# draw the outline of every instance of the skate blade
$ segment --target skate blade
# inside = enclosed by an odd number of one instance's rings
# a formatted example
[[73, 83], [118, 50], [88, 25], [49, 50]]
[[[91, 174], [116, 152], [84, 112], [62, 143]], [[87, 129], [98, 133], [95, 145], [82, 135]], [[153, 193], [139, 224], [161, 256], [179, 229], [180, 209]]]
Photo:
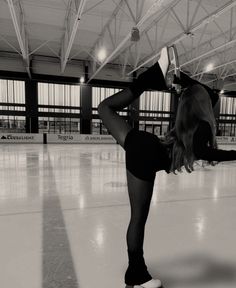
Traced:
[[[137, 285], [132, 286], [128, 285], [127, 284], [125, 288], [143, 288], [143, 286]], [[157, 287], [160, 288], [164, 288], [164, 286], [159, 286], [161, 287]]]
[[[137, 285], [132, 286], [128, 285], [126, 285], [125, 288], [143, 288], [143, 286]], [[164, 288], [164, 286], [159, 286], [161, 287], [157, 287], [160, 288]]]
[[[180, 69], [179, 65], [178, 54], [176, 46], [174, 44], [168, 48], [171, 50], [172, 50], [172, 54], [170, 58], [170, 68], [171, 66], [174, 68], [169, 70], [174, 71], [174, 73], [179, 79], [180, 77]], [[180, 94], [181, 92], [181, 86], [178, 84], [172, 84], [172, 87], [176, 90], [177, 94]]]

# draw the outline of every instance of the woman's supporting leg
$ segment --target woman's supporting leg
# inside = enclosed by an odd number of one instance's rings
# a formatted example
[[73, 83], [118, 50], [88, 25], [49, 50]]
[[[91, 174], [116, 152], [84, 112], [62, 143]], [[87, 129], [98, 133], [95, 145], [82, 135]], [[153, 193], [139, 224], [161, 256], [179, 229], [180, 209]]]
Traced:
[[144, 238], [144, 229], [146, 221], [148, 216], [153, 190], [154, 180], [151, 182], [140, 179], [133, 175], [130, 171], [126, 170], [127, 172], [127, 180], [129, 197], [131, 209], [131, 217], [129, 227], [127, 233], [127, 243], [129, 252], [134, 252], [142, 250]]
[[[131, 209], [131, 215], [130, 222], [128, 227], [126, 239], [127, 239], [128, 254], [129, 260], [129, 265], [125, 275], [125, 283], [128, 285], [137, 285], [142, 284], [151, 280], [152, 278], [148, 272], [144, 259], [143, 252], [144, 237], [145, 231], [145, 227], [146, 221], [148, 216], [153, 192], [154, 180], [149, 182], [149, 181], [142, 180], [136, 177], [131, 173], [127, 169], [127, 180], [129, 197]], [[152, 287], [161, 287], [161, 283], [158, 279], [153, 281], [156, 285]]]

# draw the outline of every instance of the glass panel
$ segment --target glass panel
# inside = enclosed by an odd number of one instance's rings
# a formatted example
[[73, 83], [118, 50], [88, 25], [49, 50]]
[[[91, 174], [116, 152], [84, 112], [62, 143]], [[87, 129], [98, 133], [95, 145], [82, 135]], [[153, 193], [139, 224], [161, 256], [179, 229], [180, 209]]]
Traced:
[[25, 88], [24, 81], [6, 80], [1, 79], [0, 82], [0, 102], [4, 103], [19, 104], [25, 104]]
[[[40, 111], [50, 112], [71, 113], [79, 113], [79, 109], [73, 109], [67, 108], [71, 106], [77, 107], [80, 108], [80, 86], [78, 85], [67, 85], [57, 84], [39, 83], [38, 86], [38, 101], [39, 105], [47, 105], [56, 106], [51, 108], [42, 108], [45, 109]], [[57, 108], [55, 107], [57, 106], [62, 106], [66, 108], [62, 109], [64, 108]]]
[[0, 133], [24, 133], [26, 132], [25, 125], [26, 125], [25, 118], [24, 116], [18, 116], [4, 115], [0, 115]]
[[[92, 90], [92, 108], [97, 108], [100, 103], [106, 98], [109, 97], [122, 90], [123, 89], [111, 88], [97, 87], [93, 87]], [[127, 115], [127, 107], [121, 111], [119, 111], [119, 115]], [[97, 114], [99, 113], [95, 110], [91, 113], [93, 114]]]
[[[221, 136], [235, 136], [236, 122], [236, 109], [235, 105], [236, 103], [236, 99], [232, 97], [220, 96], [220, 111], [219, 124], [218, 135]], [[222, 123], [221, 121], [223, 120], [227, 122]], [[222, 116], [223, 113], [226, 116]]]
[[52, 133], [52, 134], [56, 133], [60, 134], [73, 133], [79, 133], [80, 131], [80, 119], [78, 118], [65, 118], [43, 117], [39, 117], [39, 133]]
[[[1, 79], [0, 80], [0, 110], [9, 111], [11, 111], [11, 112], [8, 113], [15, 114], [12, 111], [25, 111], [25, 107], [23, 106], [18, 106], [18, 104], [25, 104], [25, 86], [24, 81], [9, 80]], [[1, 118], [3, 122], [2, 123], [2, 129], [7, 125], [8, 128], [13, 132], [17, 131], [17, 127], [19, 126], [19, 132], [22, 132], [25, 128], [24, 129], [25, 122], [21, 125], [20, 123], [18, 126], [19, 121], [26, 121], [16, 117], [21, 117], [19, 116], [13, 116], [13, 119], [9, 116], [5, 115], [6, 116], [0, 114]], [[12, 105], [7, 105], [7, 104], [11, 104]], [[6, 125], [3, 123], [7, 123]], [[22, 127], [23, 124], [23, 129]]]

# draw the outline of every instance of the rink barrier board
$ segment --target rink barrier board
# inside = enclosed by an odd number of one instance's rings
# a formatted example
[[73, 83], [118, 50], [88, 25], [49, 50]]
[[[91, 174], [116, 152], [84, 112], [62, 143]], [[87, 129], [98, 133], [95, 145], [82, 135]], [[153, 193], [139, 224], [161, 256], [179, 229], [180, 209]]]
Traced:
[[[0, 143], [12, 143], [16, 144], [18, 143], [31, 144], [35, 143], [36, 144], [113, 144], [117, 143], [113, 136], [109, 135], [103, 135], [81, 134], [45, 134], [47, 133], [41, 134], [34, 134], [26, 133], [28, 134], [18, 133], [0, 133]], [[236, 137], [230, 136], [217, 136], [217, 144], [236, 144]], [[163, 138], [163, 136], [159, 136], [159, 138]]]
[[81, 134], [45, 134], [47, 133], [41, 134], [33, 134], [27, 133], [29, 134], [17, 133], [0, 133], [0, 143], [24, 144], [60, 144], [115, 144], [116, 140], [110, 135], [101, 135]]

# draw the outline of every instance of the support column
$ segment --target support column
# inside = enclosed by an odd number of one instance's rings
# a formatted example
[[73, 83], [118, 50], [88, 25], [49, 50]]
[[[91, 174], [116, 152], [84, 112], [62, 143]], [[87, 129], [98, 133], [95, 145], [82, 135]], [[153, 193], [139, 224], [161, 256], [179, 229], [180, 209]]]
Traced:
[[217, 125], [216, 129], [217, 127], [216, 131], [217, 129], [216, 133], [218, 136], [219, 132], [219, 125], [220, 111], [220, 107], [221, 101], [219, 96], [219, 99], [215, 105], [213, 109], [214, 114], [216, 121], [216, 127]]
[[37, 81], [31, 80], [30, 79], [25, 81], [25, 93], [26, 113], [26, 133], [38, 133], [38, 88]]
[[169, 130], [173, 128], [175, 123], [176, 116], [178, 107], [179, 99], [180, 96], [175, 94], [176, 93], [171, 93], [171, 99], [170, 108], [170, 112], [172, 112], [171, 118], [169, 124]]
[[128, 122], [132, 127], [138, 130], [139, 130], [139, 98], [137, 99], [133, 102], [131, 103], [129, 107], [130, 111]]
[[80, 134], [91, 134], [92, 114], [92, 86], [90, 86], [86, 84], [82, 84], [80, 87], [80, 94], [81, 110], [80, 129]]
[[[217, 103], [215, 105], [213, 109], [214, 115], [216, 120], [217, 130], [217, 136], [219, 133], [219, 125], [220, 111], [220, 107], [221, 99], [220, 101], [220, 96], [219, 94], [219, 99]], [[217, 89], [219, 91], [223, 89], [224, 85], [224, 80], [220, 79], [219, 79], [213, 83], [213, 88]]]

